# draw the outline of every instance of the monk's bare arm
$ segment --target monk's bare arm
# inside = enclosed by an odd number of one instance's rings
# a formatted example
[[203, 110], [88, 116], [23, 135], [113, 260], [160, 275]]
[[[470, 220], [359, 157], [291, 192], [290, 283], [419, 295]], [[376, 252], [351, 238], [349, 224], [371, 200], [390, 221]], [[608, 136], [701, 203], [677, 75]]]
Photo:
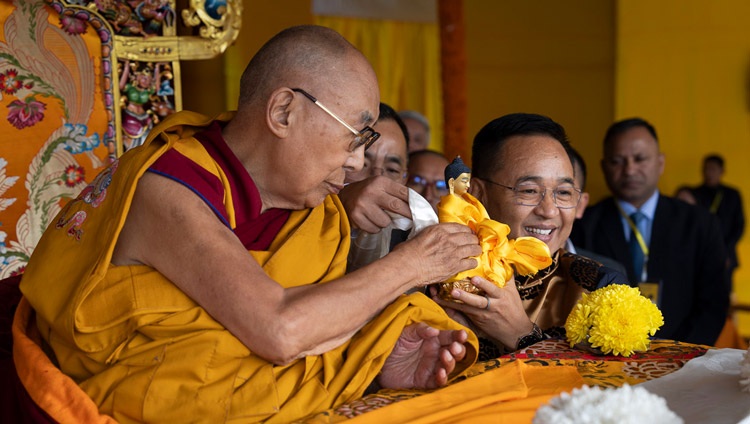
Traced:
[[191, 191], [180, 184], [148, 172], [139, 182], [130, 212], [116, 246], [112, 262], [117, 265], [144, 264], [155, 268], [204, 308], [255, 353], [275, 363], [282, 364], [306, 355], [325, 352], [346, 341], [384, 307], [407, 289], [442, 280], [458, 272], [476, 266], [476, 261], [467, 257], [478, 255], [480, 250], [475, 237], [462, 226], [440, 226], [424, 233], [379, 261], [356, 272], [329, 283], [285, 289], [271, 279], [250, 255], [231, 231], [219, 221], [209, 207]]

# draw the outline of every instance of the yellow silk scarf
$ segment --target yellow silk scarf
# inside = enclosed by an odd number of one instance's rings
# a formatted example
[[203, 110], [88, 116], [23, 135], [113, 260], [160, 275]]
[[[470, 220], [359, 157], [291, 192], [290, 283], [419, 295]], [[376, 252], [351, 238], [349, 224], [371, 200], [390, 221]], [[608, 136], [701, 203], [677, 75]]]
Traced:
[[449, 194], [442, 197], [438, 207], [438, 217], [440, 222], [455, 222], [469, 226], [479, 239], [482, 250], [482, 254], [477, 258], [478, 264], [476, 268], [462, 272], [446, 281], [453, 282], [476, 276], [480, 276], [503, 288], [505, 283], [513, 274], [513, 268], [521, 275], [529, 275], [549, 266], [552, 262], [548, 246], [543, 242], [533, 237], [522, 237], [512, 240], [507, 237], [511, 229], [506, 224], [490, 219], [483, 205], [469, 193], [460, 194]]

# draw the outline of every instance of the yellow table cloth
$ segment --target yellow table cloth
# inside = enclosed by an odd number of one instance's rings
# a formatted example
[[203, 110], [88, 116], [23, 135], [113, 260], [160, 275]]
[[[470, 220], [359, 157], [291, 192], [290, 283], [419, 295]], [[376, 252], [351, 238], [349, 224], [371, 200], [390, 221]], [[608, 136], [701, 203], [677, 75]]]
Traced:
[[648, 351], [636, 353], [629, 358], [607, 355], [598, 355], [572, 348], [563, 340], [543, 340], [525, 349], [491, 360], [477, 363], [469, 370], [465, 379], [437, 391], [385, 390], [310, 417], [304, 422], [317, 423], [333, 423], [347, 421], [358, 423], [404, 422], [415, 423], [456, 423], [461, 422], [530, 423], [537, 408], [559, 394], [584, 385], [605, 387], [619, 387], [625, 384], [634, 385], [666, 375], [678, 370], [691, 359], [705, 354], [711, 347], [668, 340], [653, 340]]

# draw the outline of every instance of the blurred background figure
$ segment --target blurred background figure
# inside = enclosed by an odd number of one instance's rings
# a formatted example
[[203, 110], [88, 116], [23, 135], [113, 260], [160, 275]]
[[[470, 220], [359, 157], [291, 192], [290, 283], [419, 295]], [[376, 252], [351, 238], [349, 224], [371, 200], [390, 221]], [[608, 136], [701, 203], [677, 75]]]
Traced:
[[666, 162], [654, 126], [642, 118], [630, 118], [613, 123], [604, 135], [601, 167], [612, 195], [587, 208], [577, 225], [580, 229], [572, 237], [574, 244], [612, 258], [625, 265], [631, 286], [638, 287], [643, 294], [659, 306], [664, 318], [664, 326], [655, 333], [656, 337], [710, 345], [714, 344], [726, 322], [730, 289], [723, 274], [726, 268], [726, 255], [718, 219], [699, 206], [690, 205], [660, 193], [658, 187]]
[[733, 271], [739, 266], [737, 254], [737, 245], [744, 232], [745, 222], [741, 196], [738, 190], [720, 183], [726, 169], [723, 157], [716, 154], [711, 154], [704, 157], [702, 170], [703, 178], [703, 183], [692, 190], [696, 203], [708, 209], [710, 213], [718, 217], [727, 252], [727, 278], [731, 285]]
[[[741, 196], [738, 190], [721, 183], [725, 170], [725, 162], [723, 157], [717, 154], [709, 154], [704, 157], [702, 170], [703, 184], [691, 190], [697, 204], [706, 207], [710, 212], [718, 217], [727, 253], [726, 282], [732, 290], [731, 295], [731, 302], [733, 309], [736, 302], [735, 297], [734, 272], [739, 266], [737, 250], [737, 245], [744, 232], [745, 222]], [[738, 333], [732, 308], [725, 326], [716, 343], [716, 347], [724, 347], [746, 349], [748, 344]]]
[[675, 192], [674, 197], [685, 202], [689, 204], [696, 205], [697, 203], [695, 197], [693, 193], [693, 189], [688, 186], [684, 185], [679, 187]]
[[449, 193], [447, 185], [444, 179], [444, 171], [449, 162], [441, 153], [430, 150], [422, 150], [410, 153], [408, 163], [408, 172], [407, 186], [423, 196], [432, 206], [436, 212], [441, 197]]
[[[360, 171], [346, 173], [346, 187], [339, 193], [339, 197], [345, 205], [361, 202], [363, 197], [374, 196], [373, 192], [386, 193], [393, 189], [394, 182], [402, 186], [406, 184], [409, 136], [405, 125], [395, 110], [387, 104], [381, 102], [379, 106], [379, 118], [374, 127], [381, 135], [376, 142], [365, 151], [364, 165]], [[379, 221], [382, 225], [372, 222], [379, 231], [374, 232], [361, 231], [357, 226], [357, 217], [349, 216], [355, 222], [351, 232], [352, 246], [348, 256], [348, 272], [351, 272], [376, 260], [388, 253], [390, 246], [406, 240], [409, 232], [397, 229], [383, 231], [383, 221]], [[376, 212], [385, 213], [379, 207]]]
[[405, 110], [398, 113], [406, 126], [409, 136], [409, 153], [426, 149], [429, 147], [430, 139], [430, 127], [429, 122], [425, 116], [418, 112], [413, 110]]
[[[570, 158], [573, 166], [575, 183], [577, 188], [581, 191], [580, 199], [576, 209], [574, 225], [572, 231], [576, 231], [575, 222], [581, 219], [589, 203], [590, 195], [586, 190], [587, 168], [585, 161], [579, 152], [570, 145], [568, 152]], [[592, 251], [575, 246], [570, 238], [568, 238], [564, 247], [569, 252], [595, 260], [604, 266], [616, 271], [623, 275], [623, 280], [626, 280], [627, 270], [623, 264], [607, 256], [596, 253]]]
[[363, 168], [357, 172], [347, 173], [346, 183], [361, 181], [367, 178], [381, 175], [405, 185], [408, 154], [409, 136], [407, 128], [402, 120], [393, 108], [386, 104], [381, 102], [379, 108], [379, 117], [374, 129], [381, 134], [378, 142], [369, 147], [365, 152], [365, 159]]

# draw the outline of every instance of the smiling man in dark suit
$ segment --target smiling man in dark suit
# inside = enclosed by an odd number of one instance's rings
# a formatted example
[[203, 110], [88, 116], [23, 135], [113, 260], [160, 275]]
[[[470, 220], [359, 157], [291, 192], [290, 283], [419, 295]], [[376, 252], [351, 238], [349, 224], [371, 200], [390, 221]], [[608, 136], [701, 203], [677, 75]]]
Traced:
[[604, 150], [601, 164], [608, 186], [614, 197], [610, 197], [587, 209], [573, 236], [573, 241], [576, 245], [610, 257], [626, 265], [629, 280], [658, 305], [664, 315], [665, 323], [655, 336], [659, 337], [710, 345], [715, 342], [724, 324], [729, 303], [729, 288], [724, 279], [726, 254], [718, 221], [705, 210], [660, 194], [657, 185], [664, 168], [665, 159], [659, 148], [656, 132], [652, 125], [640, 118], [632, 118], [614, 123], [608, 130], [604, 139]]

